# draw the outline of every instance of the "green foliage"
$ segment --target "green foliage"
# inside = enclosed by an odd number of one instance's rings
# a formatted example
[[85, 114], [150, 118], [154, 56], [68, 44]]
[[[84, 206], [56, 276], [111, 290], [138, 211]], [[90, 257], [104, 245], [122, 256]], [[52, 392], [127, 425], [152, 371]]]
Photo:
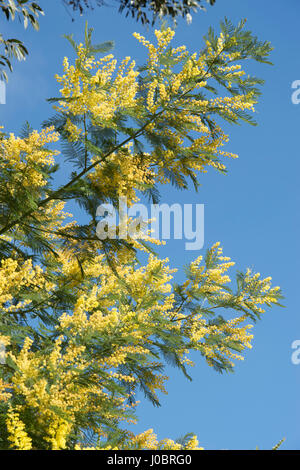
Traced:
[[[30, 23], [37, 31], [39, 29], [38, 16], [44, 14], [40, 6], [36, 3], [29, 0], [0, 0], [0, 10], [5, 16], [8, 21], [14, 21], [16, 18], [23, 22], [25, 30]], [[12, 65], [12, 59], [15, 58], [20, 61], [25, 59], [28, 54], [28, 51], [24, 44], [19, 40], [14, 38], [6, 39], [0, 33], [0, 47], [5, 50], [0, 55], [0, 79], [8, 80], [6, 69], [7, 68], [11, 71], [13, 70]]]
[[[204, 10], [204, 0], [156, 0], [152, 1], [146, 0], [119, 0], [120, 5], [118, 10], [121, 12], [125, 11], [126, 17], [130, 15], [130, 16], [143, 24], [150, 24], [154, 25], [157, 19], [165, 17], [171, 18], [176, 21], [176, 17], [190, 18], [192, 13], [199, 9]], [[82, 14], [86, 10], [95, 6], [102, 6], [107, 4], [102, 0], [63, 0], [63, 3], [73, 8], [74, 11], [78, 10]], [[210, 5], [214, 5], [217, 0], [206, 0]]]

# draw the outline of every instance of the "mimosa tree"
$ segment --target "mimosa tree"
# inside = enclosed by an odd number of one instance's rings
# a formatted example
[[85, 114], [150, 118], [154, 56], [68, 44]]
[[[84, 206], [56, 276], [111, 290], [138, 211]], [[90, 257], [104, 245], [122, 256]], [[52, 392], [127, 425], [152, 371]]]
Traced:
[[[20, 137], [2, 132], [0, 146], [1, 163], [0, 182], [0, 280], [0, 339], [5, 348], [5, 358], [0, 365], [0, 432], [2, 449], [80, 449], [85, 447], [127, 449], [163, 448], [167, 449], [198, 448], [197, 437], [189, 435], [179, 443], [167, 439], [158, 443], [152, 429], [135, 436], [126, 424], [135, 422], [136, 395], [139, 390], [156, 406], [167, 382], [165, 367], [171, 363], [190, 379], [190, 351], [197, 351], [199, 358], [218, 371], [232, 371], [236, 360], [243, 359], [243, 350], [251, 347], [251, 326], [264, 312], [265, 308], [279, 302], [280, 288], [271, 286], [271, 277], [264, 278], [248, 269], [236, 274], [236, 282], [232, 282], [229, 273], [234, 263], [224, 254], [218, 242], [203, 257], [199, 256], [188, 268], [185, 282], [178, 284], [171, 280], [175, 271], [168, 259], [159, 259], [153, 248], [161, 242], [148, 235], [141, 239], [133, 237], [98, 239], [96, 232], [96, 209], [100, 204], [110, 203], [117, 207], [119, 198], [126, 197], [130, 206], [144, 196], [157, 203], [160, 186], [172, 184], [186, 190], [190, 181], [197, 189], [199, 176], [210, 167], [220, 172], [226, 172], [226, 159], [237, 157], [223, 148], [229, 139], [222, 129], [222, 119], [231, 123], [250, 122], [262, 80], [246, 74], [242, 66], [246, 59], [266, 63], [271, 49], [269, 42], [261, 42], [244, 28], [244, 21], [235, 27], [226, 19], [218, 36], [210, 29], [200, 52], [190, 53], [185, 46], [173, 47], [171, 43], [175, 33], [169, 28], [155, 31], [157, 44], [152, 44], [139, 34], [133, 34], [147, 53], [147, 64], [138, 68], [134, 60], [127, 56], [119, 65], [110, 51], [111, 43], [94, 46], [91, 42], [91, 30], [86, 30], [84, 43], [76, 44], [72, 37], [68, 37], [75, 50], [75, 61], [64, 58], [63, 74], [55, 76], [60, 86], [60, 97], [52, 99], [57, 114], [46, 122], [40, 131], [25, 128]], [[68, 201], [76, 201], [85, 213], [84, 223], [75, 220], [64, 208]], [[67, 172], [73, 164], [72, 175], [59, 188], [55, 181], [60, 164]]]

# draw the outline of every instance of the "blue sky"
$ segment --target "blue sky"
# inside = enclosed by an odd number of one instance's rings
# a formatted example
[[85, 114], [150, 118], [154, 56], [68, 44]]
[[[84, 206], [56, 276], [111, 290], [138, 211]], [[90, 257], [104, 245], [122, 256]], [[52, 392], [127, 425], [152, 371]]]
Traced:
[[[245, 126], [225, 127], [230, 136], [229, 150], [239, 155], [239, 159], [228, 162], [228, 174], [224, 176], [212, 171], [201, 177], [201, 188], [197, 194], [192, 189], [184, 193], [171, 190], [163, 192], [162, 202], [205, 203], [205, 249], [216, 241], [221, 241], [225, 254], [232, 257], [238, 269], [252, 267], [266, 276], [271, 274], [275, 285], [281, 285], [285, 297], [285, 308], [272, 308], [254, 328], [254, 347], [246, 355], [245, 361], [237, 364], [235, 374], [219, 375], [208, 367], [201, 357], [196, 356], [197, 364], [192, 370], [193, 382], [189, 382], [175, 370], [169, 370], [168, 396], [161, 396], [162, 407], [157, 409], [142, 399], [136, 433], [152, 427], [160, 438], [175, 438], [188, 432], [196, 433], [202, 446], [209, 449], [269, 449], [282, 438], [287, 437], [282, 449], [300, 449], [299, 421], [300, 417], [300, 366], [291, 364], [292, 341], [300, 338], [300, 317], [298, 297], [299, 281], [299, 155], [300, 105], [291, 104], [292, 82], [300, 79], [300, 36], [299, 23], [300, 5], [298, 0], [263, 2], [256, 0], [217, 0], [216, 6], [207, 8], [207, 12], [194, 14], [192, 24], [179, 20], [176, 34], [176, 44], [185, 44], [192, 53], [202, 47], [202, 38], [210, 25], [217, 29], [220, 20], [227, 16], [233, 23], [247, 17], [247, 27], [262, 39], [271, 41], [274, 47], [272, 55], [273, 66], [255, 64], [252, 71], [266, 80], [256, 115], [258, 127]], [[62, 35], [74, 33], [76, 39], [81, 39], [86, 18], [94, 29], [95, 43], [113, 39], [116, 43], [115, 55], [120, 58], [130, 55], [140, 63], [144, 62], [144, 50], [131, 35], [135, 31], [152, 36], [152, 31], [119, 14], [116, 7], [104, 7], [82, 17], [74, 14], [74, 22], [59, 0], [40, 0], [46, 15], [40, 22], [40, 32], [24, 31], [19, 23], [0, 24], [4, 35], [23, 39], [30, 52], [29, 58], [24, 62], [16, 64], [7, 86], [6, 105], [0, 105], [0, 121], [8, 131], [17, 133], [26, 119], [38, 130], [42, 121], [53, 113], [45, 98], [58, 95], [58, 88], [53, 74], [61, 73], [63, 56], [72, 56], [72, 49]], [[172, 266], [180, 268], [201, 253], [184, 250], [184, 240], [170, 241], [160, 253], [163, 257], [168, 256]], [[177, 280], [184, 278], [179, 271]]]

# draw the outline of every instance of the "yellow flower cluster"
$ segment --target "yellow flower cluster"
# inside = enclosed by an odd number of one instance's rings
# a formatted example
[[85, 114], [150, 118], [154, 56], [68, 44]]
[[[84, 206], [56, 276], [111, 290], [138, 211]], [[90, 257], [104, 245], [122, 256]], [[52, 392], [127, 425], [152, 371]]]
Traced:
[[[63, 333], [56, 341], [52, 349], [45, 354], [31, 350], [32, 341], [28, 337], [20, 353], [7, 352], [16, 366], [16, 370], [9, 384], [1, 383], [2, 392], [1, 399], [7, 402], [12, 393], [22, 398], [23, 404], [9, 416], [7, 426], [12, 446], [16, 448], [29, 448], [32, 438], [21, 418], [29, 410], [34, 416], [47, 448], [56, 449], [68, 448], [68, 440], [75, 425], [77, 414], [98, 412], [106, 419], [113, 418], [107, 405], [114, 403], [118, 410], [126, 409], [126, 396], [111, 395], [106, 386], [109, 381], [128, 383], [133, 392], [138, 385], [137, 377], [129, 372], [122, 371], [117, 368], [125, 365], [135, 357], [139, 357], [144, 367], [143, 380], [156, 398], [158, 392], [165, 392], [166, 376], [150, 370], [160, 364], [153, 360], [152, 349], [154, 345], [153, 332], [163, 324], [164, 334], [183, 335], [189, 344], [188, 350], [184, 343], [176, 351], [182, 365], [193, 365], [187, 356], [191, 348], [200, 351], [212, 367], [222, 357], [229, 366], [234, 366], [233, 360], [244, 359], [231, 348], [233, 343], [239, 344], [239, 351], [251, 347], [249, 329], [253, 326], [244, 323], [247, 315], [238, 316], [215, 325], [207, 321], [201, 313], [189, 314], [182, 308], [175, 307], [175, 297], [170, 283], [174, 270], [167, 265], [169, 259], [161, 260], [150, 254], [147, 265], [141, 267], [131, 262], [117, 267], [117, 274], [113, 275], [103, 254], [84, 263], [85, 278], [94, 280], [89, 290], [81, 291], [79, 277], [74, 285], [73, 293], [78, 297], [72, 314], [66, 313], [60, 317], [58, 329]], [[212, 267], [201, 265], [202, 257], [198, 257], [190, 266], [191, 278], [183, 284], [183, 294], [192, 300], [196, 293], [216, 305], [216, 298], [224, 300], [229, 293], [221, 287], [230, 282], [227, 271], [234, 263], [222, 254], [222, 249], [217, 242], [211, 249]], [[271, 288], [270, 277], [260, 281], [259, 275], [253, 275], [248, 271], [245, 277], [244, 289], [234, 299], [239, 306], [247, 306], [255, 282], [261, 290], [261, 296], [250, 301], [256, 304], [272, 302], [278, 288]], [[100, 357], [94, 357], [94, 361], [101, 370], [101, 376], [94, 374], [92, 383], [82, 383], [78, 377], [91, 367], [86, 351], [90, 338], [110, 338]], [[133, 438], [129, 441], [140, 448], [178, 449], [178, 445], [169, 439], [158, 442], [151, 430]], [[63, 252], [59, 255], [64, 278], [74, 278], [79, 269], [72, 257], [66, 257]], [[191, 438], [187, 449], [198, 449], [196, 438]], [[92, 430], [100, 436], [105, 436], [105, 430], [100, 425]], [[11, 279], [15, 272], [7, 263], [4, 267]], [[131, 299], [131, 303], [123, 303], [128, 294]]]
[[3, 312], [11, 313], [16, 312], [25, 306], [30, 304], [31, 300], [24, 300], [15, 302], [15, 299], [18, 299], [18, 294], [22, 289], [26, 288], [32, 291], [50, 292], [55, 286], [47, 280], [41, 267], [37, 265], [34, 266], [31, 259], [21, 263], [16, 260], [9, 258], [1, 260], [0, 265], [0, 307]]
[[9, 435], [9, 440], [13, 448], [17, 450], [30, 450], [32, 447], [32, 443], [31, 439], [27, 434], [25, 430], [25, 425], [20, 419], [18, 411], [14, 411], [11, 407], [8, 412], [7, 418], [6, 422]]
[[[175, 172], [175, 178], [178, 184], [182, 186], [182, 179], [180, 175], [187, 175], [191, 171], [196, 178], [196, 171], [205, 171], [204, 166], [209, 165], [221, 171], [225, 170], [225, 165], [219, 161], [224, 157], [238, 157], [234, 154], [222, 151], [221, 147], [228, 141], [228, 137], [216, 123], [212, 122], [215, 127], [213, 135], [201, 116], [209, 117], [212, 112], [225, 112], [232, 120], [237, 120], [236, 111], [254, 111], [255, 100], [251, 92], [243, 94], [207, 99], [194, 98], [187, 100], [185, 95], [189, 92], [205, 87], [212, 76], [210, 69], [206, 62], [206, 56], [202, 52], [189, 55], [184, 46], [171, 49], [169, 57], [171, 64], [183, 63], [181, 70], [174, 72], [173, 65], [161, 65], [159, 59], [173, 38], [174, 32], [169, 28], [162, 31], [156, 29], [155, 34], [158, 43], [156, 47], [139, 34], [134, 32], [134, 37], [148, 49], [148, 66], [153, 76], [147, 88], [147, 109], [152, 113], [156, 113], [161, 105], [165, 110], [162, 117], [169, 119], [170, 125], [160, 130], [158, 126], [151, 122], [146, 129], [157, 135], [169, 139], [169, 143], [173, 150], [168, 150], [160, 153], [159, 160], [152, 158], [162, 167], [158, 169], [157, 178], [160, 183], [169, 183], [168, 179], [164, 177], [163, 166], [166, 165]], [[220, 56], [229, 65], [217, 67], [225, 77], [229, 84], [232, 80], [245, 74], [240, 64], [231, 65], [231, 61], [237, 58], [234, 53], [230, 54], [223, 52], [225, 38], [221, 32], [215, 51], [208, 42], [208, 54], [216, 58]], [[191, 145], [184, 146], [186, 137], [191, 132], [197, 133], [201, 136], [193, 135]], [[172, 129], [172, 121], [183, 125], [179, 131]], [[180, 161], [177, 156], [185, 152], [185, 158]], [[205, 158], [207, 154], [215, 156], [209, 159]], [[156, 119], [160, 123], [160, 116]]]
[[[0, 378], [0, 401], [4, 402], [8, 401], [11, 397], [10, 388], [9, 390], [9, 385]], [[1, 338], [0, 341], [1, 343]]]
[[159, 57], [162, 53], [167, 47], [173, 38], [176, 33], [170, 27], [165, 30], [155, 30], [154, 34], [155, 34], [157, 40], [158, 46], [156, 47], [148, 41], [141, 35], [138, 33], [133, 33], [133, 36], [148, 49], [149, 58], [148, 59], [148, 68], [150, 72], [158, 66]]
[[60, 153], [55, 150], [51, 150], [44, 148], [46, 144], [59, 141], [59, 135], [55, 132], [53, 126], [43, 130], [39, 133], [36, 131], [31, 132], [28, 137], [23, 139], [16, 137], [12, 133], [6, 138], [0, 140], [0, 154], [1, 166], [3, 169], [8, 168], [13, 171], [13, 175], [9, 183], [9, 189], [12, 195], [18, 190], [18, 186], [28, 188], [43, 187], [47, 181], [40, 170], [45, 165], [53, 165], [55, 156]]
[[[200, 264], [204, 259], [200, 255], [190, 266], [191, 279], [187, 280], [183, 285], [186, 297], [191, 300], [195, 298], [205, 297], [210, 304], [215, 307], [219, 303], [223, 306], [225, 301], [230, 302], [234, 305], [247, 310], [251, 309], [252, 313], [260, 314], [265, 311], [259, 305], [264, 304], [269, 305], [276, 302], [276, 295], [280, 287], [271, 288], [270, 282], [271, 278], [260, 280], [260, 273], [252, 275], [248, 269], [243, 289], [237, 294], [229, 293], [227, 289], [223, 289], [224, 284], [229, 284], [231, 280], [227, 273], [228, 269], [235, 264], [229, 257], [225, 257], [218, 241], [211, 249], [211, 256], [216, 259], [212, 268]], [[194, 348], [199, 350], [204, 354], [209, 365], [214, 365], [213, 360], [221, 357], [228, 361], [229, 366], [235, 366], [231, 359], [243, 360], [243, 356], [232, 352], [231, 343], [239, 342], [240, 349], [251, 348], [251, 341], [253, 337], [249, 332], [253, 325], [244, 323], [247, 318], [245, 314], [212, 326], [200, 313], [192, 315], [187, 315], [177, 312], [176, 319], [194, 344]], [[223, 335], [224, 339], [223, 343], [211, 341], [215, 338], [218, 338]], [[259, 290], [262, 295], [256, 295]]]
[[[63, 338], [59, 337], [56, 341], [52, 352], [47, 356], [31, 351], [32, 340], [27, 338], [21, 352], [17, 355], [9, 353], [17, 368], [10, 385], [12, 392], [22, 398], [24, 404], [18, 407], [18, 413], [25, 413], [30, 410], [33, 415], [39, 434], [42, 434], [46, 445], [55, 450], [66, 448], [68, 438], [76, 422], [76, 415], [83, 412], [90, 413], [97, 411], [106, 419], [112, 419], [110, 412], [105, 412], [106, 402], [114, 403], [116, 407], [124, 406], [125, 398], [115, 398], [107, 392], [100, 378], [94, 377], [95, 385], [85, 385], [76, 379], [82, 371], [87, 370], [90, 365], [83, 357], [84, 347], [69, 343], [66, 349], [62, 346]], [[24, 423], [20, 421], [19, 414], [11, 412], [8, 417], [7, 428], [12, 446], [19, 449], [30, 448], [30, 439], [27, 435]]]
[[[151, 185], [154, 183], [154, 172], [148, 168], [151, 161], [149, 153], [142, 156], [132, 154], [131, 144], [123, 147], [117, 152], [111, 154], [104, 162], [97, 165], [93, 171], [88, 174], [89, 178], [98, 190], [110, 196], [116, 193], [118, 197], [126, 196], [129, 204], [135, 202], [139, 199], [136, 194], [137, 190], [142, 188], [144, 184]], [[91, 161], [97, 160], [96, 158]]]
[[71, 423], [57, 416], [53, 416], [51, 420], [48, 432], [50, 436], [46, 438], [51, 444], [52, 450], [60, 450], [66, 448], [66, 441], [72, 428]]
[[[111, 121], [117, 111], [123, 108], [134, 108], [136, 105], [136, 94], [138, 86], [137, 78], [138, 72], [134, 70], [135, 66], [135, 61], [130, 61], [130, 57], [126, 57], [122, 62], [118, 70], [116, 70], [117, 62], [111, 54], [97, 60], [93, 57], [87, 57], [87, 51], [81, 43], [78, 48], [78, 54], [74, 65], [70, 65], [67, 58], [64, 59], [64, 75], [60, 76], [56, 74], [57, 81], [63, 85], [61, 89], [62, 99], [58, 104], [61, 105], [54, 108], [63, 113], [68, 112], [75, 116], [79, 115], [83, 115], [90, 112], [94, 122], [102, 125]], [[69, 131], [71, 140], [78, 138], [82, 130], [68, 120], [65, 129]]]
[[[98, 189], [109, 197], [117, 190], [117, 195], [127, 195], [131, 203], [137, 200], [136, 191], [157, 181], [161, 183], [169, 183], [170, 179], [166, 177], [164, 168], [173, 173], [173, 177], [179, 186], [185, 185], [182, 176], [197, 179], [197, 171], [206, 172], [205, 167], [211, 166], [220, 171], [224, 171], [226, 167], [222, 160], [225, 157], [237, 158], [235, 154], [222, 150], [229, 138], [211, 118], [211, 113], [224, 113], [233, 120], [237, 120], [236, 111], [254, 111], [255, 100], [251, 92], [234, 96], [202, 99], [196, 96], [187, 100], [186, 96], [189, 92], [204, 88], [212, 77], [210, 67], [207, 63], [207, 54], [216, 58], [220, 57], [226, 65], [219, 65], [219, 70], [229, 83], [244, 74], [240, 64], [230, 63], [238, 58], [235, 53], [230, 54], [223, 52], [225, 39], [222, 32], [218, 40], [218, 47], [214, 50], [209, 44], [206, 52], [189, 54], [184, 45], [168, 49], [175, 33], [171, 28], [154, 31], [158, 45], [152, 44], [137, 32], [132, 35], [148, 49], [148, 73], [154, 77], [142, 85], [138, 85], [138, 74], [135, 70], [135, 63], [126, 56], [117, 70], [117, 62], [111, 53], [97, 61], [81, 43], [77, 49], [77, 57], [74, 65], [70, 65], [68, 59], [64, 58], [64, 75], [55, 77], [62, 86], [61, 91], [62, 99], [56, 109], [67, 117], [65, 127], [70, 141], [85, 141], [87, 137], [86, 123], [78, 125], [70, 116], [79, 116], [85, 120], [88, 114], [93, 124], [118, 129], [114, 119], [118, 110], [127, 109], [137, 117], [145, 117], [145, 111], [157, 117], [145, 126], [146, 131], [168, 142], [168, 149], [155, 150], [149, 154], [143, 154], [143, 159], [125, 146], [110, 155], [101, 162], [98, 155], [91, 157], [90, 163], [99, 162], [89, 176]], [[139, 86], [144, 93], [146, 99], [136, 97]], [[209, 119], [214, 128], [213, 132], [205, 119]], [[178, 130], [178, 123], [182, 124]]]
[[125, 450], [129, 449], [144, 450], [167, 450], [165, 451], [174, 450], [204, 450], [203, 447], [199, 447], [199, 443], [196, 436], [191, 436], [185, 445], [180, 444], [170, 439], [165, 439], [158, 441], [156, 434], [153, 431], [153, 429], [150, 429], [142, 433], [135, 435], [132, 433], [128, 433], [128, 441], [124, 442], [121, 446], [117, 446], [112, 448], [111, 446], [107, 446], [99, 448], [95, 447], [95, 448], [90, 447], [86, 448], [78, 445], [76, 446], [76, 450]]

